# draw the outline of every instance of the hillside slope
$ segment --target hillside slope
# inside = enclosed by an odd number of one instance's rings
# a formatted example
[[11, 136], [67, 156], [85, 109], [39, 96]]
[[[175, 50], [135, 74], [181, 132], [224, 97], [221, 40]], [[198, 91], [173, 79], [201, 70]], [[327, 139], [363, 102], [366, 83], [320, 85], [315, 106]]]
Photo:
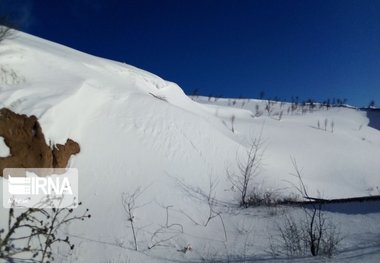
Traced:
[[[380, 183], [380, 132], [368, 126], [368, 120], [364, 112], [344, 108], [322, 109], [311, 112], [287, 112], [288, 104], [273, 104], [271, 114], [265, 113], [266, 101], [240, 100], [233, 106], [228, 99], [209, 102], [207, 98], [188, 98], [176, 84], [164, 80], [150, 73], [125, 64], [91, 56], [18, 31], [15, 37], [0, 44], [1, 69], [0, 74], [0, 107], [6, 107], [18, 113], [36, 116], [39, 120], [47, 142], [52, 144], [65, 143], [68, 137], [80, 143], [81, 153], [71, 159], [70, 166], [79, 169], [79, 195], [85, 206], [91, 209], [92, 219], [83, 224], [72, 225], [68, 233], [80, 244], [69, 260], [81, 262], [116, 262], [131, 259], [136, 262], [167, 260], [198, 260], [215, 249], [222, 256], [227, 242], [219, 221], [213, 220], [206, 228], [200, 225], [207, 220], [208, 204], [196, 198], [199, 188], [206, 193], [209, 189], [210, 180], [215, 186], [215, 193], [218, 199], [228, 204], [236, 204], [236, 196], [226, 175], [226, 168], [236, 172], [237, 158], [242, 160], [251, 140], [261, 135], [265, 151], [259, 175], [254, 180], [254, 185], [261, 189], [271, 189], [286, 195], [295, 191], [291, 183], [298, 183], [290, 173], [295, 172], [290, 157], [295, 159], [302, 170], [305, 183], [313, 196], [332, 197], [346, 197], [377, 194]], [[134, 253], [128, 250], [133, 247], [129, 225], [121, 203], [122, 193], [131, 193], [139, 188], [144, 190], [137, 201], [141, 206], [136, 212], [140, 252]], [[239, 253], [242, 245], [237, 229], [247, 224], [251, 225], [249, 214], [237, 214], [224, 207], [230, 253]], [[148, 245], [158, 241], [153, 233], [165, 223], [168, 210], [170, 222], [180, 224], [183, 231], [154, 249], [148, 250]], [[257, 225], [256, 234], [252, 241], [265, 238], [266, 230], [274, 219], [266, 222], [261, 219]], [[369, 223], [359, 233], [369, 233], [376, 225], [377, 215], [368, 217]], [[264, 252], [268, 242], [263, 242], [254, 248], [252, 253]], [[189, 244], [193, 247], [192, 253], [184, 254], [178, 251]], [[6, 155], [7, 148], [0, 143], [1, 154]], [[6, 211], [2, 209], [1, 220], [4, 224]], [[325, 132], [323, 124], [326, 119], [329, 123]], [[349, 222], [360, 222], [359, 218], [355, 218]], [[257, 106], [263, 115], [257, 114]], [[278, 115], [283, 111], [280, 121]], [[232, 115], [234, 128], [232, 133]]]

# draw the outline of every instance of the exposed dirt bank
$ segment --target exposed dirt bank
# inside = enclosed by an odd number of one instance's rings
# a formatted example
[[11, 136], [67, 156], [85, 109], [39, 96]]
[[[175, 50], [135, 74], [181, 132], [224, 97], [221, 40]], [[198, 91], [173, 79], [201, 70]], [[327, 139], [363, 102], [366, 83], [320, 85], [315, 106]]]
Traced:
[[64, 145], [58, 144], [53, 147], [46, 144], [44, 135], [40, 125], [36, 117], [17, 114], [6, 108], [2, 108], [0, 111], [0, 136], [4, 138], [4, 141], [10, 150], [10, 156], [6, 157], [0, 157], [0, 176], [2, 176], [2, 172], [4, 168], [64, 168], [66, 167], [71, 156], [80, 152], [80, 147], [78, 143], [70, 139], [68, 139]]

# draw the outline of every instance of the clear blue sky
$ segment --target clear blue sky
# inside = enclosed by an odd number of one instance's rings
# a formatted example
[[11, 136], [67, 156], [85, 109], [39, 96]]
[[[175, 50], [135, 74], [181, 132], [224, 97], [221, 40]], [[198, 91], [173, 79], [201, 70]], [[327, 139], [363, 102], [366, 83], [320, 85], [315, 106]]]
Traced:
[[127, 63], [142, 68], [179, 84], [189, 95], [195, 88], [205, 95], [213, 94], [228, 97], [258, 97], [261, 90], [267, 98], [277, 97], [289, 100], [293, 96], [298, 96], [302, 99], [348, 98], [348, 103], [358, 106], [367, 105], [372, 98], [380, 105], [380, 0], [336, 1], [301, 0], [297, 1], [199, 0], [77, 0], [73, 1], [53, 0], [46, 1], [18, 0], [0, 0], [1, 10], [19, 23], [21, 30], [91, 54]]

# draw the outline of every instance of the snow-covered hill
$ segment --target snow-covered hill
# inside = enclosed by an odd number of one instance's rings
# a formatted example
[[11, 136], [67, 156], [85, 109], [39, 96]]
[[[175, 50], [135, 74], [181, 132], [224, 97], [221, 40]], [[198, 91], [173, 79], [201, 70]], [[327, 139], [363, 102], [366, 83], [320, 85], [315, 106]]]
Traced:
[[[84, 223], [70, 226], [69, 233], [78, 245], [76, 251], [66, 260], [81, 262], [152, 262], [173, 260], [188, 261], [199, 261], [203, 258], [223, 258], [227, 255], [237, 256], [245, 253], [252, 258], [268, 258], [269, 236], [273, 234], [277, 217], [269, 215], [266, 209], [235, 210], [236, 194], [226, 174], [226, 169], [237, 171], [237, 159], [245, 158], [245, 150], [252, 140], [261, 136], [264, 152], [259, 174], [252, 183], [256, 188], [286, 195], [296, 191], [292, 185], [297, 183], [290, 157], [295, 159], [302, 170], [304, 181], [311, 195], [332, 198], [379, 194], [380, 180], [380, 132], [368, 126], [369, 121], [364, 112], [348, 108], [316, 108], [311, 111], [299, 107], [293, 110], [288, 103], [271, 103], [268, 109], [266, 101], [196, 98], [188, 98], [178, 86], [150, 73], [125, 64], [91, 56], [18, 31], [15, 36], [0, 43], [0, 107], [6, 107], [16, 112], [38, 117], [48, 143], [64, 143], [68, 137], [80, 143], [81, 153], [71, 159], [70, 166], [79, 169], [79, 196], [84, 205], [91, 210], [92, 218]], [[359, 243], [365, 240], [373, 241], [380, 233], [379, 214], [350, 216], [332, 215], [340, 222], [347, 237], [344, 246], [347, 258], [353, 253], [362, 254], [372, 249]], [[131, 231], [121, 201], [123, 193], [132, 193], [139, 188], [144, 190], [137, 200], [136, 219], [139, 252], [133, 252]], [[200, 190], [208, 193], [210, 182], [215, 185], [216, 198], [222, 202], [225, 233], [220, 221], [216, 219], [203, 226], [208, 217], [208, 204], [196, 197]], [[158, 236], [153, 234], [164, 225], [168, 215], [169, 223], [182, 226], [172, 233], [168, 230]], [[192, 250], [185, 254], [178, 251], [191, 244]], [[2, 224], [6, 218], [6, 210], [0, 211]], [[7, 153], [6, 145], [0, 143], [1, 153]], [[151, 250], [147, 246], [163, 241]], [[372, 261], [372, 256], [363, 256], [363, 260]], [[364, 249], [351, 252], [362, 245]]]

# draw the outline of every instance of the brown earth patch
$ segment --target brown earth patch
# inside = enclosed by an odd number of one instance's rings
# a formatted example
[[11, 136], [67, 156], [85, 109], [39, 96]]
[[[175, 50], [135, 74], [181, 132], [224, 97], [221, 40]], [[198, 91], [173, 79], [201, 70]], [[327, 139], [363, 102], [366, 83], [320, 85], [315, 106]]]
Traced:
[[0, 176], [2, 176], [2, 172], [4, 168], [63, 168], [67, 167], [68, 162], [71, 156], [80, 152], [80, 147], [78, 143], [70, 139], [68, 139], [64, 145], [60, 144], [55, 145], [53, 148], [46, 144], [44, 135], [40, 125], [36, 117], [34, 116], [20, 115], [6, 108], [2, 108], [0, 111], [0, 136], [4, 138], [4, 141], [10, 150], [10, 156], [6, 157], [0, 157]]

